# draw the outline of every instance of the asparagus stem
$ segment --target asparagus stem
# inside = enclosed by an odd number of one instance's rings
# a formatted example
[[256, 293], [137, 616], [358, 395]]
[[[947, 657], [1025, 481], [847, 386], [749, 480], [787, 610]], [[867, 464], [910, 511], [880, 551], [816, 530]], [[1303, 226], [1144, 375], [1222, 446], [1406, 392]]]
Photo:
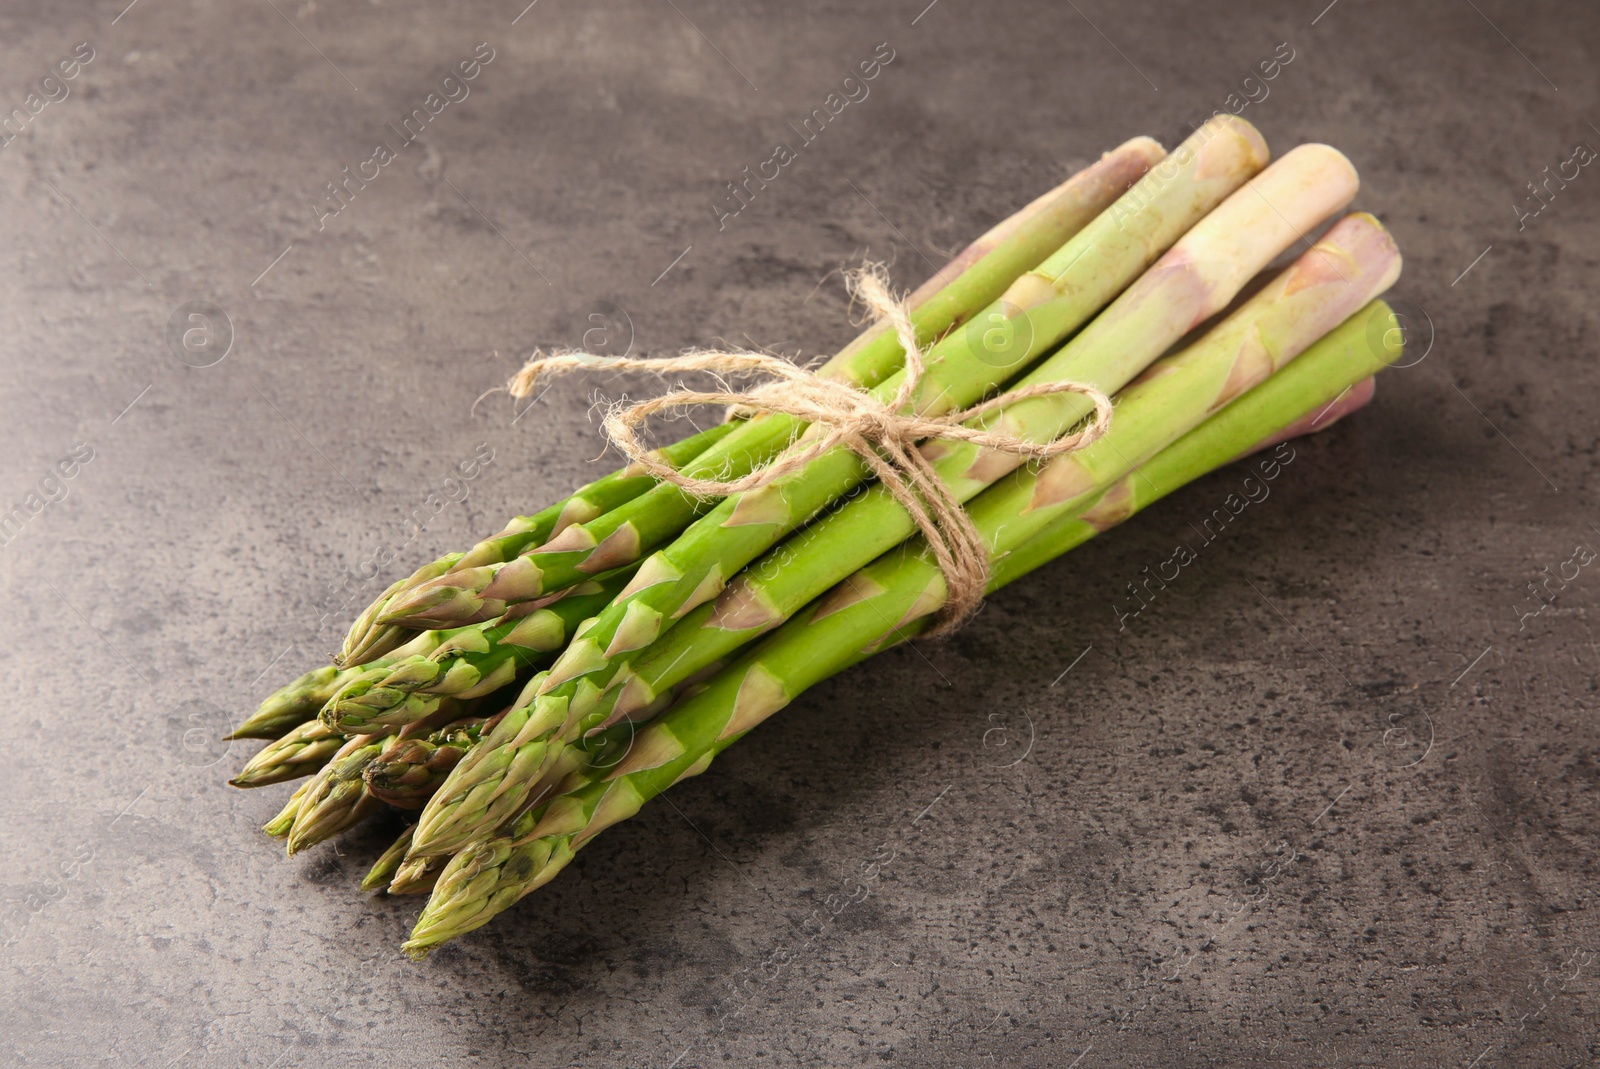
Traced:
[[[534, 515], [515, 517], [501, 532], [481, 541], [465, 554], [449, 553], [390, 586], [353, 622], [335, 662], [347, 668], [367, 663], [415, 633], [416, 629], [379, 621], [390, 607], [419, 587], [455, 570], [508, 561], [527, 549], [540, 544], [572, 523], [588, 521], [647, 491], [657, 481], [630, 464], [583, 487], [565, 499]], [[720, 424], [657, 451], [658, 456], [676, 466], [691, 460], [732, 432], [732, 424]]]
[[[1073, 378], [1114, 391], [1195, 324], [1222, 308], [1242, 284], [1299, 234], [1354, 195], [1354, 172], [1338, 153], [1298, 150], [1239, 190], [1265, 164], [1266, 148], [1253, 128], [1230, 116], [1202, 127], [1160, 171], [1146, 176], [1123, 197], [1139, 209], [1107, 212], [1080, 231], [1046, 262], [1007, 289], [1026, 305], [1001, 298], [986, 314], [1028, 324], [1027, 337], [999, 367], [973, 332], [948, 336], [933, 349], [928, 364], [939, 388], [922, 392], [927, 414], [938, 414], [971, 403], [1082, 324], [1130, 282], [1140, 280], [1105, 313], [1113, 327], [1097, 332], [1098, 322], [1026, 381]], [[716, 596], [738, 571], [870, 474], [861, 457], [841, 446], [762, 489], [728, 498], [642, 565], [632, 583], [564, 652], [544, 679], [531, 709], [512, 711], [431, 799], [412, 844], [416, 854], [450, 852], [497, 825], [516, 809], [538, 768], [572, 739], [609, 718], [595, 709], [619, 671], [685, 613]], [[869, 492], [819, 527], [875, 504], [879, 519], [857, 526], [853, 540], [826, 538], [829, 556], [850, 558], [840, 578], [907, 538], [914, 524], [890, 494]], [[1084, 411], [1080, 400], [1018, 405], [1034, 417], [1012, 425], [1021, 434], [1047, 441], [1076, 423]], [[1018, 462], [1015, 457], [993, 458], [986, 473], [971, 451], [948, 464], [947, 482], [973, 467], [957, 496], [970, 497]], [[503, 765], [486, 756], [488, 748], [512, 745], [523, 752]], [[899, 386], [898, 375], [878, 388], [886, 401]], [[534, 770], [521, 785], [508, 774], [511, 768]], [[1144, 269], [1171, 245], [1172, 252], [1147, 273]], [[1132, 321], [1148, 324], [1143, 332], [1121, 326]]]
[[[280, 738], [292, 728], [314, 718], [326, 703], [343, 686], [359, 676], [357, 668], [340, 668], [330, 665], [313, 670], [268, 696], [253, 715], [245, 720], [228, 738]], [[390, 656], [371, 660], [370, 665], [386, 664], [396, 658], [428, 652], [438, 644], [431, 632], [407, 632], [408, 641], [389, 650]]]
[[[567, 748], [562, 757], [548, 770], [520, 813], [514, 816], [498, 834], [516, 838], [527, 834], [543, 816], [551, 799], [570, 793], [601, 779], [625, 757], [631, 748], [635, 735], [632, 725], [623, 724], [586, 739], [581, 745]], [[415, 856], [408, 853], [404, 863], [397, 868], [389, 889], [390, 894], [404, 894], [431, 891], [451, 856], [442, 854]], [[408, 830], [405, 840], [408, 851], [413, 839], [414, 827]]]
[[[777, 630], [696, 694], [645, 727], [618, 768], [552, 800], [530, 830], [523, 825], [458, 852], [445, 867], [404, 951], [418, 959], [446, 940], [481, 926], [517, 899], [549, 881], [596, 833], [634, 814], [648, 800], [683, 779], [703, 772], [718, 753], [811, 685], [919, 631], [943, 600], [940, 578], [912, 544], [883, 557]], [[1141, 496], [1129, 497], [1097, 518], [1102, 524], [1118, 523], [1157, 497], [1222, 465], [1301, 422], [1397, 357], [1398, 332], [1383, 335], [1387, 349], [1371, 345], [1370, 316], [1391, 314], [1379, 301], [1367, 313], [1353, 316], [1284, 369], [1269, 377], [1139, 466], [1139, 474], [1099, 486], [1101, 494], [1120, 485], [1141, 486], [1152, 472], [1163, 481]], [[1021, 563], [1041, 564], [1103, 529], [1094, 522], [1070, 523], [1098, 494], [1090, 493], [1074, 512], [1063, 510], [1016, 543], [1019, 549], [1034, 539], [1044, 539], [1043, 547], [996, 571], [1007, 582], [1022, 575]], [[1123, 403], [1158, 412], [1170, 395], [1192, 388], [1181, 367], [1199, 345], [1162, 364], [1164, 373], [1149, 377], [1138, 397]], [[1006, 541], [993, 513], [984, 514], [996, 549]], [[1228, 391], [1226, 385], [1203, 400], [1218, 400]]]
[[1283, 366], [1318, 337], [1354, 314], [1358, 305], [1384, 291], [1399, 276], [1400, 258], [1389, 235], [1371, 215], [1355, 214], [1341, 221], [1308, 253], [1194, 346], [1164, 361], [1121, 395], [1119, 428], [1084, 450], [1054, 458], [1036, 473], [1020, 471], [1004, 478], [973, 500], [968, 510], [975, 523], [1001, 526], [991, 545], [995, 554], [1009, 551], [1062, 515], [1085, 507], [1088, 498]]
[[227, 738], [232, 739], [278, 739], [289, 730], [313, 718], [342, 683], [342, 673], [337, 667], [330, 665], [312, 670], [274, 692], [262, 701], [256, 712], [241, 723]]
[[[1164, 450], [1112, 485], [1085, 512], [1063, 516], [1016, 549], [998, 558], [991, 569], [989, 591], [997, 590], [1094, 537], [1198, 477], [1234, 462], [1237, 455], [1212, 465], [1213, 458], [1226, 456], [1239, 435], [1229, 432], [1233, 423], [1212, 419], [1194, 430], [1176, 445]], [[1249, 454], [1325, 429], [1367, 404], [1373, 396], [1374, 379], [1370, 377], [1348, 388], [1331, 402], [1249, 448]], [[1248, 393], [1229, 409], [1234, 421], [1266, 419], [1266, 412], [1251, 413], [1248, 403], [1257, 399]], [[1374, 314], [1387, 318], [1392, 314], [1384, 302], [1375, 300], [1358, 318], [1369, 321]], [[1292, 378], [1279, 383], [1280, 392], [1293, 384]], [[1391, 362], [1400, 354], [1390, 353]]]
[[392, 743], [365, 768], [363, 776], [371, 793], [384, 802], [402, 809], [420, 809], [468, 749], [477, 742], [482, 719], [472, 719], [454, 723], [426, 737], [399, 739]]
[[[456, 568], [463, 569], [505, 562], [561, 533], [568, 526], [589, 521], [631, 500], [653, 487], [657, 481], [633, 465], [627, 466], [585, 486], [566, 499], [532, 516], [515, 518], [501, 533], [480, 542], [464, 555]], [[679, 442], [656, 450], [657, 457], [676, 467], [686, 464], [732, 433], [737, 424], [725, 423], [713, 426]]]
[[259, 787], [307, 775], [322, 767], [346, 741], [341, 732], [313, 719], [293, 728], [281, 738], [270, 743], [252, 757], [230, 783], [241, 788]]
[[[1151, 138], [1137, 137], [1104, 155], [1100, 162], [1072, 176], [980, 236], [914, 290], [905, 302], [930, 324], [925, 331], [918, 321], [918, 341], [924, 346], [963, 324], [1002, 295], [1014, 280], [1043, 261], [1083, 229], [1165, 157], [1165, 150]], [[868, 344], [899, 353], [899, 345], [888, 322], [877, 323], [852, 345]], [[848, 366], [836, 377], [864, 390], [878, 383], [849, 377]]]
[[370, 662], [406, 642], [416, 630], [379, 622], [387, 606], [410, 590], [446, 574], [458, 564], [462, 554], [450, 553], [424, 565], [410, 575], [394, 582], [358, 616], [348, 632], [341, 649], [333, 658], [336, 666], [351, 667]]
[[408, 825], [392, 845], [383, 852], [365, 876], [360, 885], [363, 891], [374, 893], [383, 891], [390, 883], [401, 866], [409, 849], [414, 825]]
[[[1010, 313], [1029, 324], [1030, 342], [1019, 346], [1018, 365], [1047, 350], [1088, 319], [1129, 281], [1139, 279], [1108, 311], [1018, 385], [1078, 380], [1112, 393], [1197, 323], [1221, 309], [1243, 284], [1303, 231], [1353, 195], [1354, 174], [1341, 156], [1337, 169], [1298, 151], [1254, 179], [1249, 192], [1236, 190], [1266, 159], [1255, 132], [1230, 119], [1198, 133], [1173, 158], [1190, 162], [1144, 180], [1125, 196], [1142, 204], [1136, 213], [1108, 212], [1081, 231], [1045, 265], [1028, 274], [1009, 293], [1026, 292], [1033, 303]], [[542, 688], [547, 694], [584, 675], [604, 685], [615, 657], [649, 645], [678, 615], [715, 596], [740, 569], [868, 477], [868, 467], [853, 451], [841, 448], [765, 488], [727, 499], [645, 563], [631, 585], [559, 659]], [[1007, 408], [1033, 418], [1013, 418], [1004, 429], [1031, 440], [1048, 442], [1078, 422], [1090, 407], [1080, 394], [1062, 394]], [[874, 547], [863, 551], [862, 565], [914, 533], [914, 522], [888, 491], [881, 488], [852, 503], [820, 526], [874, 502], [878, 511], [855, 532]], [[963, 406], [995, 384], [990, 376], [947, 374], [932, 413]], [[930, 353], [930, 363], [949, 369], [974, 359], [985, 364], [991, 354], [973, 337], [948, 338]], [[1022, 459], [995, 452], [986, 467], [955, 489], [964, 500]], [[981, 451], [972, 446], [949, 466], [951, 479], [976, 464]], [[1202, 274], [1193, 267], [1220, 256], [1223, 267]], [[1263, 207], [1262, 191], [1270, 191], [1285, 207]], [[1148, 272], [1150, 261], [1176, 239], [1179, 243]], [[1132, 320], [1134, 330], [1096, 329]], [[1125, 305], [1145, 311], [1138, 317], [1121, 313]], [[998, 416], [975, 424], [1005, 422]]]
[[446, 697], [465, 699], [486, 695], [511, 684], [546, 661], [567, 644], [577, 626], [605, 607], [632, 577], [630, 568], [577, 585], [543, 608], [528, 602], [514, 608], [501, 622], [432, 633], [431, 649], [358, 672], [329, 699], [321, 713], [322, 721], [347, 734], [399, 728], [433, 714]]
[[414, 858], [407, 856], [396, 868], [387, 888], [387, 894], [394, 895], [420, 894], [432, 891], [448, 860], [443, 857], [422, 857]]
[[[451, 626], [499, 615], [508, 604], [542, 596], [594, 573], [634, 561], [675, 535], [711, 506], [665, 483], [591, 522], [571, 526], [548, 543], [506, 564], [464, 569], [414, 590], [388, 608], [385, 621], [413, 626]], [[1159, 146], [1145, 138], [1123, 145], [1048, 195], [1044, 205], [1029, 205], [1015, 225], [1002, 224], [997, 240], [954, 280], [910, 310], [919, 341], [925, 345], [1001, 298], [1023, 273], [1097, 217], [1159, 158]], [[740, 477], [776, 456], [803, 432], [805, 424], [789, 416], [768, 413], [750, 421], [685, 467], [693, 477]], [[892, 331], [879, 324], [821, 368], [819, 373], [891, 398], [905, 357]], [[973, 362], [984, 373], [975, 395], [969, 387], [951, 397], [977, 397], [1021, 368], [986, 352], [986, 361], [952, 360], [947, 368], [931, 367], [918, 404], [926, 411], [949, 410], [951, 401], [939, 397], [946, 384], [973, 375]], [[962, 332], [946, 337], [959, 345]], [[1112, 242], [1120, 250], [1127, 241]]]
[[[635, 734], [634, 721], [645, 721], [669, 705], [676, 693], [674, 687], [663, 686], [656, 701], [635, 710], [632, 717], [610, 725], [563, 747], [547, 762], [543, 748], [526, 742], [495, 745], [488, 741], [502, 722], [531, 707], [529, 696], [539, 685], [536, 675], [512, 707], [484, 726], [477, 744], [469, 748], [456, 767], [469, 760], [479, 760], [478, 777], [447, 807], [432, 806], [433, 797], [454, 782], [454, 768], [424, 805], [413, 837], [412, 856], [440, 856], [452, 852], [424, 845], [449, 840], [458, 826], [457, 815], [462, 812], [492, 814], [481, 825], [480, 837], [515, 819], [516, 813], [541, 803], [569, 776], [586, 767], [599, 756], [631, 742]], [[515, 786], [514, 794], [506, 791], [507, 785]]]
[[291, 856], [348, 828], [379, 809], [382, 804], [367, 788], [362, 774], [366, 766], [393, 741], [393, 736], [361, 735], [350, 739], [317, 775], [308, 783], [287, 837], [288, 852]]
[[286, 839], [311, 782], [309, 780], [299, 786], [277, 815], [263, 826], [263, 831], [269, 836], [275, 839]]
[[[1236, 459], [1240, 459], [1293, 438], [1306, 436], [1323, 429], [1365, 407], [1375, 397], [1376, 377], [1370, 377], [1354, 385], [1323, 409], [1286, 428], [1275, 437], [1265, 441]], [[1380, 329], [1389, 329], [1388, 325], [1391, 321], [1389, 307], [1381, 302], [1371, 302], [1366, 309], [1370, 323], [1375, 317], [1383, 320]]]

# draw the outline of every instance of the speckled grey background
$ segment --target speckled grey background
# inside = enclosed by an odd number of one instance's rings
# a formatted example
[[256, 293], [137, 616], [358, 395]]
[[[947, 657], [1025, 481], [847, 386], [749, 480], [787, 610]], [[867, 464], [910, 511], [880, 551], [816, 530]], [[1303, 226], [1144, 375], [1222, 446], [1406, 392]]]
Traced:
[[[1600, 179], [1585, 167], [1541, 209], [1527, 186], [1600, 139], [1593, 9], [1550, 2], [1331, 3], [734, 3], [728, 0], [417, 2], [13, 0], [0, 11], [0, 107], [18, 105], [82, 41], [94, 54], [0, 153], [3, 510], [43, 487], [56, 497], [0, 549], [6, 674], [0, 1062], [115, 1066], [1324, 1065], [1593, 1065], [1600, 927], [1593, 916], [1600, 782], [1594, 568], [1583, 568], [1541, 612], [1527, 590], [1599, 538], [1594, 292]], [[352, 886], [394, 825], [369, 828], [291, 862], [256, 831], [288, 790], [232, 791], [222, 780], [253, 746], [219, 738], [271, 688], [318, 662], [377, 581], [336, 584], [383, 547], [408, 565], [471, 540], [594, 473], [588, 383], [560, 384], [517, 422], [503, 396], [472, 406], [534, 344], [622, 343], [650, 353], [722, 339], [812, 355], [850, 336], [834, 268], [872, 252], [915, 283], [961, 243], [1102, 150], [1138, 132], [1175, 143], [1286, 41], [1295, 57], [1245, 111], [1280, 152], [1302, 139], [1340, 145], [1365, 177], [1359, 203], [1392, 226], [1408, 259], [1398, 290], [1425, 360], [1384, 376], [1375, 405], [1319, 441], [1153, 606], [1119, 633], [1111, 601], [1229, 491], [1239, 472], [1210, 478], [999, 597], [952, 643], [891, 653], [814, 691], [694, 780], [594, 845], [551, 888], [419, 967], [395, 953], [419, 902], [362, 898]], [[719, 232], [711, 201], [884, 41], [896, 58], [780, 178]], [[311, 206], [482, 42], [493, 56], [469, 88], [335, 217]], [[495, 462], [414, 538], [405, 522], [482, 442]], [[181, 363], [165, 332], [186, 302], [210, 302], [231, 324], [231, 348], [216, 313]], [[872, 895], [833, 916], [827, 903], [877, 858]], [[82, 443], [70, 482], [46, 479]]]

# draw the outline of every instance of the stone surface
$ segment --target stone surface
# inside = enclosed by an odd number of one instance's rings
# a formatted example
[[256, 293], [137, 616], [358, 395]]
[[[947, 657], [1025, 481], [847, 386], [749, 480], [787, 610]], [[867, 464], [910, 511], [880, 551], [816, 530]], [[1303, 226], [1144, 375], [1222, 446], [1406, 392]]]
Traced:
[[[7, 678], [2, 1052], [7, 1065], [362, 1066], [537, 1065], [1589, 1065], [1594, 1047], [1598, 728], [1594, 623], [1600, 575], [1575, 565], [1547, 607], [1527, 587], [1597, 545], [1594, 281], [1600, 184], [1584, 167], [1538, 214], [1528, 184], [1597, 143], [1593, 11], [1557, 4], [11, 2], [0, 12], [0, 107], [62, 95], [38, 86], [79, 41], [94, 52], [66, 94], [1, 150], [4, 506], [57, 498], [0, 551]], [[945, 645], [889, 654], [819, 688], [731, 751], [709, 772], [600, 840], [569, 872], [496, 924], [415, 966], [396, 954], [419, 901], [364, 899], [353, 886], [395, 826], [386, 822], [289, 862], [256, 831], [288, 789], [239, 792], [222, 783], [254, 745], [220, 741], [275, 686], [321, 661], [360, 602], [415, 563], [497, 527], [599, 470], [589, 395], [652, 384], [560, 383], [516, 422], [504, 396], [473, 403], [536, 344], [752, 344], [807, 356], [830, 350], [851, 333], [838, 281], [825, 276], [864, 255], [889, 256], [903, 286], [919, 281], [965, 240], [1120, 139], [1146, 132], [1170, 144], [1217, 107], [1244, 110], [1280, 152], [1302, 139], [1347, 151], [1364, 177], [1359, 203], [1394, 228], [1408, 266], [1396, 294], [1426, 359], [1385, 375], [1373, 406], [1298, 448], [1265, 502], [1253, 506], [1124, 631], [1112, 606], [1244, 477], [1236, 468], [1192, 487], [994, 600], [964, 634]], [[418, 109], [430, 120], [335, 216], [324, 193]], [[884, 41], [894, 58], [802, 149], [796, 126]], [[740, 214], [721, 220], [711, 205], [781, 140], [798, 156]], [[442, 79], [486, 42], [467, 97]], [[1266, 84], [1246, 80], [1284, 41], [1294, 57]], [[494, 461], [472, 480], [451, 482], [482, 443]]]

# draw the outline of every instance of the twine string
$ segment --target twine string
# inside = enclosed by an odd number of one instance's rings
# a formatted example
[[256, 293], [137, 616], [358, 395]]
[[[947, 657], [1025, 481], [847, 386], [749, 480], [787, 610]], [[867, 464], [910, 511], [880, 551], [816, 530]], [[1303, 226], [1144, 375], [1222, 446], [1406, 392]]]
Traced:
[[[651, 399], [611, 405], [602, 422], [606, 435], [634, 465], [698, 498], [724, 497], [764, 488], [798, 471], [823, 454], [841, 445], [856, 453], [913, 520], [929, 546], [946, 585], [947, 595], [936, 632], [948, 632], [979, 609], [989, 575], [989, 546], [917, 444], [926, 439], [962, 442], [1028, 459], [1043, 460], [1085, 448], [1108, 432], [1114, 410], [1109, 396], [1091, 384], [1060, 381], [1015, 388], [981, 403], [940, 416], [923, 416], [911, 406], [925, 372], [925, 357], [905, 302], [893, 296], [884, 266], [869, 263], [845, 276], [853, 298], [862, 301], [877, 320], [886, 320], [906, 354], [902, 381], [889, 402], [766, 353], [732, 350], [689, 350], [676, 357], [642, 359], [563, 350], [544, 355], [536, 350], [507, 386], [514, 398], [528, 397], [540, 376], [587, 370], [641, 370], [659, 373], [706, 372], [718, 377], [722, 389], [706, 391], [678, 389]], [[741, 413], [783, 413], [810, 424], [812, 429], [771, 462], [736, 479], [714, 479], [688, 475], [661, 460], [640, 437], [640, 429], [655, 412], [694, 406], [724, 406]], [[1091, 420], [1079, 430], [1043, 443], [967, 423], [996, 410], [1031, 398], [1069, 392], [1084, 395], [1095, 406]], [[740, 391], [726, 383], [725, 376], [770, 375], [767, 382]]]

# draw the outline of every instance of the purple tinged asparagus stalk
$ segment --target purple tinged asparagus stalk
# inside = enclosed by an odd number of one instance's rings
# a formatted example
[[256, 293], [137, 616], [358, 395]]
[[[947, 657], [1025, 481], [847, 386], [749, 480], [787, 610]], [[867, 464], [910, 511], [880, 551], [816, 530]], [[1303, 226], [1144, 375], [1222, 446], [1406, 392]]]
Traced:
[[[1348, 387], [1324, 406], [1249, 447], [1241, 456], [1228, 455], [1227, 424], [1204, 424], [1186, 438], [1182, 448], [1169, 448], [1117, 481], [1081, 514], [1063, 516], [1018, 548], [997, 558], [992, 569], [989, 590], [996, 590], [1046, 564], [1075, 547], [1121, 523], [1192, 479], [1198, 466], [1193, 456], [1228, 457], [1216, 467], [1326, 429], [1369, 404], [1375, 392], [1375, 378], [1369, 377]], [[1376, 317], [1391, 320], [1392, 312], [1382, 301], [1375, 301], [1356, 317], [1363, 321]], [[1344, 336], [1347, 344], [1354, 332], [1346, 331]]]

